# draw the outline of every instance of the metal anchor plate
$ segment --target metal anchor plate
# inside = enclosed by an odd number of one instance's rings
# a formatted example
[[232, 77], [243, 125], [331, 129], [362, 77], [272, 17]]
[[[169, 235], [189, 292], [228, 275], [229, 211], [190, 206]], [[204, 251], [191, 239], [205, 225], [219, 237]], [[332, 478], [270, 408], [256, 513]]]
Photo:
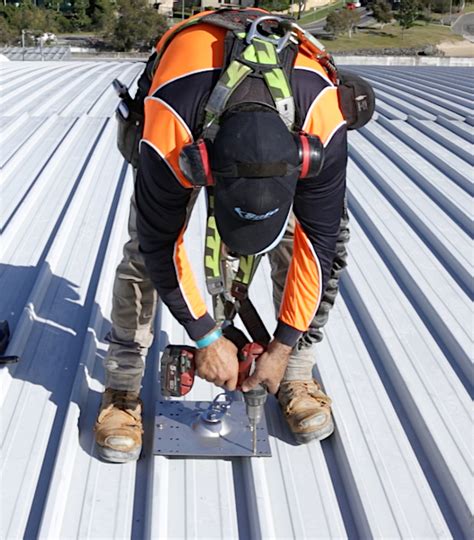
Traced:
[[[223, 457], [252, 457], [252, 433], [246, 413], [244, 401], [220, 402], [164, 400], [156, 401], [155, 427], [154, 432], [154, 454], [170, 456]], [[271, 456], [266, 420], [264, 414], [262, 420], [257, 427], [257, 457]]]

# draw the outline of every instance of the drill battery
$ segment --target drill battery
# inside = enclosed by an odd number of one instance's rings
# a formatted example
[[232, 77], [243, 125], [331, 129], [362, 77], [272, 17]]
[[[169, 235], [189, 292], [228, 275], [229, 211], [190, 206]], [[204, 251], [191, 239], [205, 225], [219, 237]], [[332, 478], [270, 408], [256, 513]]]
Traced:
[[195, 362], [194, 357], [196, 349], [192, 346], [180, 345], [167, 345], [161, 359], [161, 367], [160, 371], [161, 385], [161, 389], [163, 397], [180, 397], [189, 393], [193, 386], [195, 374]]
[[[161, 392], [164, 397], [181, 397], [189, 393], [192, 388], [194, 381], [196, 369], [195, 364], [195, 356], [196, 348], [191, 346], [181, 345], [168, 345], [164, 351], [161, 360], [160, 379], [161, 377]], [[239, 363], [239, 368], [237, 388], [240, 389], [244, 381], [251, 373], [255, 363], [264, 351], [264, 347], [257, 343], [253, 342], [251, 343], [247, 342], [239, 351], [238, 355]]]

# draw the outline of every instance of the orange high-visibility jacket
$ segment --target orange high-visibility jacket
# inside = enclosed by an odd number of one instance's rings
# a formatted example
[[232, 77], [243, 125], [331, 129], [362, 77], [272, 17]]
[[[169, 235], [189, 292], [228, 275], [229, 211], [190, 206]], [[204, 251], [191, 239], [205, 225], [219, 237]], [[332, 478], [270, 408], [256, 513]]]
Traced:
[[[195, 341], [215, 328], [215, 322], [208, 312], [194, 278], [183, 244], [187, 207], [193, 188], [180, 170], [178, 160], [182, 146], [199, 137], [207, 98], [219, 78], [223, 64], [225, 30], [211, 25], [201, 24], [182, 31], [175, 36], [162, 56], [145, 103], [145, 126], [140, 148], [140, 163], [136, 182], [137, 228], [140, 245], [151, 278], [161, 298]], [[300, 126], [304, 131], [319, 136], [325, 147], [325, 164], [320, 176], [299, 180], [293, 205], [296, 222], [293, 253], [274, 337], [292, 347], [312, 321], [329, 277], [343, 209], [347, 155], [346, 125], [338, 104], [337, 89], [316, 60], [301, 51], [297, 55], [291, 80]], [[166, 34], [157, 47], [163, 43]]]

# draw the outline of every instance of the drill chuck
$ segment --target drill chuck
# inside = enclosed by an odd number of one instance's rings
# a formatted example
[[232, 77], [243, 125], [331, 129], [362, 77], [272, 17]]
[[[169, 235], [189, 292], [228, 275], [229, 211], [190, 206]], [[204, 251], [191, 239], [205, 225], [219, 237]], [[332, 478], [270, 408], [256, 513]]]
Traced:
[[257, 387], [243, 394], [246, 406], [247, 415], [250, 421], [253, 425], [257, 425], [260, 421], [262, 417], [263, 411], [263, 407], [266, 401], [267, 397], [267, 392], [266, 388], [259, 384]]

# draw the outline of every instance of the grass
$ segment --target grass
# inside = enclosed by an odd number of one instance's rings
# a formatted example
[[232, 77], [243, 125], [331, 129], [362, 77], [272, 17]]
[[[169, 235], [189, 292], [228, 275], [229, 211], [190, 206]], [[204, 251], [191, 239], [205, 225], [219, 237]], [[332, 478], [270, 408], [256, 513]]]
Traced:
[[330, 5], [310, 11], [305, 14], [298, 20], [298, 24], [306, 24], [320, 20], [327, 16], [330, 12], [341, 7], [347, 2], [343, 1], [338, 1]]
[[463, 11], [463, 13], [469, 13], [474, 12], [474, 2], [469, 2], [471, 3], [466, 3], [465, 7]]
[[462, 37], [452, 33], [449, 27], [445, 27], [438, 24], [430, 24], [418, 23], [413, 27], [404, 31], [402, 36], [402, 30], [398, 24], [385, 25], [383, 29], [371, 28], [354, 33], [351, 40], [347, 35], [339, 36], [333, 40], [320, 39], [332, 53], [342, 52], [346, 52], [357, 49], [409, 48], [414, 48], [435, 45], [443, 41], [462, 41]]

